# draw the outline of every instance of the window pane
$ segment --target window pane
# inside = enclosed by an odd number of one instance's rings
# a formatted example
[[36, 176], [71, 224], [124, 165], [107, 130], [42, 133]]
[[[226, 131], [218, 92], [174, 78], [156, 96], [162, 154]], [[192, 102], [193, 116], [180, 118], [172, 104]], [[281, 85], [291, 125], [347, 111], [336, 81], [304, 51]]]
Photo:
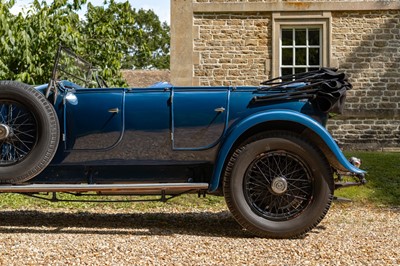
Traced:
[[309, 65], [320, 65], [320, 49], [318, 48], [310, 48], [309, 51]]
[[308, 71], [315, 71], [319, 70], [319, 68], [309, 68]]
[[285, 65], [292, 65], [293, 63], [293, 49], [291, 48], [283, 48], [282, 51], [282, 64]]
[[293, 33], [292, 29], [282, 29], [282, 45], [293, 45]]
[[306, 72], [306, 68], [295, 68], [295, 72], [296, 74], [299, 73]]
[[298, 65], [306, 65], [306, 48], [296, 48], [295, 51], [296, 49], [296, 53], [295, 64]]
[[296, 29], [295, 32], [295, 41], [296, 45], [306, 45], [306, 29]]
[[293, 72], [292, 68], [281, 68], [281, 75], [283, 76], [287, 75], [291, 75], [293, 73], [292, 70]]
[[318, 29], [309, 29], [309, 45], [320, 45], [320, 30]]
[[305, 24], [304, 26], [289, 28], [281, 28], [281, 36], [282, 38], [280, 42], [281, 45], [280, 50], [281, 57], [280, 68], [280, 72], [282, 75], [293, 74], [307, 71], [317, 69], [322, 65], [322, 40], [321, 42], [322, 34], [322, 29], [316, 26], [308, 27]]

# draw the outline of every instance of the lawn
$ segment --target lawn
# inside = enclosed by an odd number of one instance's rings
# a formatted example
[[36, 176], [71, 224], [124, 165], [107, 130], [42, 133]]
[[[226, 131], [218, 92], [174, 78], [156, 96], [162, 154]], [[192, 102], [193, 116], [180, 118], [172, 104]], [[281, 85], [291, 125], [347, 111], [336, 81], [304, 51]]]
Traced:
[[[345, 188], [335, 191], [336, 196], [350, 199], [357, 204], [366, 204], [374, 206], [383, 206], [396, 207], [400, 206], [400, 153], [364, 152], [346, 152], [347, 157], [355, 156], [362, 159], [362, 164], [361, 168], [368, 172], [367, 177], [368, 182], [365, 186]], [[39, 200], [16, 194], [0, 194], [0, 209], [9, 208], [15, 209], [34, 208], [55, 208], [84, 210], [97, 209], [131, 209], [137, 211], [145, 211], [150, 209], [157, 210], [168, 208], [172, 208], [179, 211], [204, 210], [213, 210], [218, 211], [225, 208], [225, 203], [223, 197], [209, 196], [199, 199], [197, 195], [186, 195], [172, 199], [166, 203], [157, 202], [135, 203], [89, 203], [67, 202], [51, 202]], [[74, 199], [73, 197], [63, 194], [59, 198], [68, 199]], [[113, 197], [110, 199], [120, 199], [120, 197]], [[99, 198], [93, 197], [94, 201]]]
[[361, 158], [362, 162], [361, 168], [367, 171], [367, 178], [368, 182], [365, 186], [345, 188], [335, 192], [336, 196], [344, 197], [352, 199], [353, 201], [365, 204], [370, 204], [378, 206], [400, 206], [400, 153], [376, 152], [346, 152], [347, 157], [355, 156], [356, 157]]

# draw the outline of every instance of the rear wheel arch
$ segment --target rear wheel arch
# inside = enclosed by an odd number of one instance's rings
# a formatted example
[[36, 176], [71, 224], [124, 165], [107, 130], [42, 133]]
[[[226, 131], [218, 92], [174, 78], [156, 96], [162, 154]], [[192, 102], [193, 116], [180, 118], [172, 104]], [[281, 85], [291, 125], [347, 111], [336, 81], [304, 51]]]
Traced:
[[[285, 131], [295, 133], [302, 137], [306, 139], [321, 151], [331, 165], [340, 168], [340, 164], [335, 156], [329, 147], [321, 137], [314, 131], [308, 127], [303, 124], [296, 122], [284, 120], [273, 120], [257, 124], [248, 129], [238, 138], [236, 140], [232, 146], [230, 154], [240, 145], [245, 141], [253, 136], [260, 134], [272, 131]], [[228, 160], [229, 156], [225, 159]]]
[[[219, 160], [223, 160], [223, 162], [218, 162], [223, 164], [221, 171], [218, 177], [218, 183], [217, 185], [218, 189], [222, 189], [223, 178], [224, 168], [225, 170], [230, 158], [237, 148], [242, 145], [247, 141], [255, 136], [273, 131], [284, 131], [291, 132], [308, 139], [313, 145], [317, 147], [325, 154], [331, 155], [327, 158], [330, 164], [332, 160], [337, 162], [336, 158], [330, 149], [319, 135], [306, 126], [300, 123], [286, 120], [272, 120], [256, 124], [252, 126], [243, 132], [240, 136], [236, 138], [223, 158], [219, 158]], [[339, 166], [339, 163], [335, 164]]]
[[226, 167], [227, 161], [238, 146], [252, 136], [261, 132], [267, 132], [271, 130], [281, 130], [293, 132], [305, 138], [321, 151], [323, 155], [335, 169], [352, 172], [356, 174], [364, 174], [365, 172], [351, 165], [342, 153], [336, 142], [333, 139], [325, 128], [315, 120], [310, 117], [298, 112], [289, 110], [274, 110], [256, 114], [232, 126], [225, 137], [224, 142], [220, 144], [220, 149], [218, 153], [210, 186], [209, 191], [213, 192], [220, 188], [222, 184], [223, 172]]

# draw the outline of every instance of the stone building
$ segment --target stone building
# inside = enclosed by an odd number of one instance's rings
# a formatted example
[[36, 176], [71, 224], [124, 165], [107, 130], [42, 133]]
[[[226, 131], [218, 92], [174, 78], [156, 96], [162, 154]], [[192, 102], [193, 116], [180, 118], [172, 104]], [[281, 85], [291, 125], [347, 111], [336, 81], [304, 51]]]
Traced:
[[333, 135], [345, 148], [366, 149], [400, 149], [400, 0], [310, 0], [306, 1], [266, 0], [171, 0], [171, 82], [177, 86], [194, 85], [258, 85], [261, 81], [287, 73], [294, 73], [323, 66], [339, 68], [347, 73], [354, 87], [348, 94], [345, 113], [330, 120], [328, 128]]

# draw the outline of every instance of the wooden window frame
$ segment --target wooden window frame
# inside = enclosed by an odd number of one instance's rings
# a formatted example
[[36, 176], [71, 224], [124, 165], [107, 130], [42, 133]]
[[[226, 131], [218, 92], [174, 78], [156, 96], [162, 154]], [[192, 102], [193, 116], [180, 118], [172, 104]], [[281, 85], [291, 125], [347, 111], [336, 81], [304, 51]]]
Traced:
[[321, 50], [321, 67], [331, 67], [331, 23], [332, 17], [331, 12], [274, 12], [272, 15], [272, 62], [271, 76], [276, 77], [280, 75], [281, 59], [281, 28], [297, 28], [302, 27], [306, 28], [317, 27], [321, 29], [321, 44], [320, 42]]

